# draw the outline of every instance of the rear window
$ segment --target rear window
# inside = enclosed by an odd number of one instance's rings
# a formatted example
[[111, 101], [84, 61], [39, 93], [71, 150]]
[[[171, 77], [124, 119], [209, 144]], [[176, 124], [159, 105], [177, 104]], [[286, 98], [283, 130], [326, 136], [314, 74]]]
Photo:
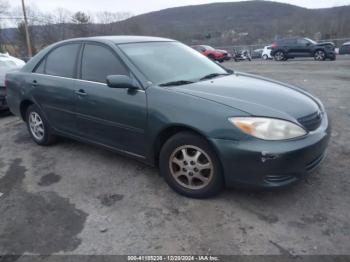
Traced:
[[[36, 71], [37, 72], [41, 71], [46, 74], [56, 76], [71, 78], [75, 76], [76, 61], [80, 45], [81, 44], [69, 44], [62, 46], [55, 49], [46, 57], [46, 62], [43, 61], [39, 66]], [[45, 62], [45, 67], [44, 65]]]

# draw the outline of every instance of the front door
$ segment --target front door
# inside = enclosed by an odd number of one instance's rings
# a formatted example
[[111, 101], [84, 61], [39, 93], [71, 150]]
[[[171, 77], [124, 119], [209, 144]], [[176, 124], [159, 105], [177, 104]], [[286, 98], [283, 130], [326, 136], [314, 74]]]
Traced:
[[85, 44], [82, 55], [81, 62], [81, 79], [77, 81], [75, 90], [77, 117], [77, 124], [80, 135], [95, 142], [140, 156], [145, 155], [145, 131], [147, 119], [146, 94], [144, 90], [132, 90], [120, 88], [111, 88], [106, 85], [106, 77], [109, 75], [126, 75], [130, 76], [130, 72], [124, 65], [115, 52], [108, 47], [96, 44]]
[[298, 38], [296, 44], [296, 52], [298, 57], [306, 57], [310, 56], [310, 47], [311, 43], [305, 39], [303, 38]]

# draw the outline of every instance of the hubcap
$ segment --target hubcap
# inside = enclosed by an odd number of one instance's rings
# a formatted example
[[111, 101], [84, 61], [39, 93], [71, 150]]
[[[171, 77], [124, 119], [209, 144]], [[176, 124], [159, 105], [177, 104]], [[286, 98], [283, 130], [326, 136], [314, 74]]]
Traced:
[[45, 134], [44, 125], [42, 120], [40, 116], [35, 112], [31, 112], [29, 115], [29, 124], [30, 130], [33, 136], [38, 140], [42, 140]]
[[323, 60], [325, 56], [324, 52], [320, 51], [317, 51], [315, 55], [316, 60]]
[[193, 189], [197, 190], [206, 187], [210, 182], [213, 176], [213, 165], [211, 160], [209, 156], [201, 149], [195, 146], [189, 145], [185, 145], [180, 147], [176, 148], [170, 157], [169, 162], [169, 166], [171, 174], [176, 181], [178, 183], [182, 186], [189, 189]]
[[279, 61], [283, 60], [284, 56], [285, 55], [281, 52], [277, 52], [276, 55], [276, 59]]

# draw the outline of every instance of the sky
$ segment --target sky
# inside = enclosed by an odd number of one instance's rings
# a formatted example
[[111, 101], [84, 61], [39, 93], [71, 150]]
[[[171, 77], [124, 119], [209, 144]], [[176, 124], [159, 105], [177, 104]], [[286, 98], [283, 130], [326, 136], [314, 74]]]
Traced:
[[[24, 0], [28, 4], [33, 3], [42, 11], [50, 11], [56, 8], [61, 7], [74, 11], [88, 11], [92, 12], [97, 11], [124, 12], [129, 12], [135, 15], [177, 6], [193, 5], [217, 2], [233, 2], [236, 0], [219, 0], [215, 1], [211, 0]], [[277, 2], [287, 3], [308, 8], [321, 8], [338, 6], [343, 5], [350, 5], [350, 0], [281, 0]], [[9, 1], [13, 6], [17, 1], [19, 5], [22, 0], [11, 0]]]

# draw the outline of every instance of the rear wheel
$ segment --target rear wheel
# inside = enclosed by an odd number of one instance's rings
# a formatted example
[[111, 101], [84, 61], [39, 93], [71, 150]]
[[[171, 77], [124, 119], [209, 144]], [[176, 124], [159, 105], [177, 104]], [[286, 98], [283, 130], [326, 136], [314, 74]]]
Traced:
[[49, 145], [55, 142], [56, 138], [57, 137], [53, 134], [51, 129], [44, 115], [39, 108], [35, 105], [30, 105], [26, 112], [26, 121], [28, 130], [32, 138], [37, 144], [42, 145]]
[[206, 198], [214, 195], [218, 193], [222, 190], [224, 183], [223, 177], [221, 171], [221, 165], [214, 151], [206, 140], [199, 136], [189, 132], [182, 132], [170, 138], [163, 146], [160, 155], [160, 170], [166, 181], [171, 188], [177, 192], [188, 197], [197, 198]]
[[262, 58], [265, 60], [269, 59], [268, 58], [268, 57], [265, 53], [265, 56], [264, 54]]
[[277, 51], [274, 56], [275, 60], [278, 61], [285, 61], [286, 57], [283, 51]]
[[324, 51], [322, 50], [317, 50], [314, 55], [314, 59], [317, 61], [324, 61], [326, 59], [326, 55]]

